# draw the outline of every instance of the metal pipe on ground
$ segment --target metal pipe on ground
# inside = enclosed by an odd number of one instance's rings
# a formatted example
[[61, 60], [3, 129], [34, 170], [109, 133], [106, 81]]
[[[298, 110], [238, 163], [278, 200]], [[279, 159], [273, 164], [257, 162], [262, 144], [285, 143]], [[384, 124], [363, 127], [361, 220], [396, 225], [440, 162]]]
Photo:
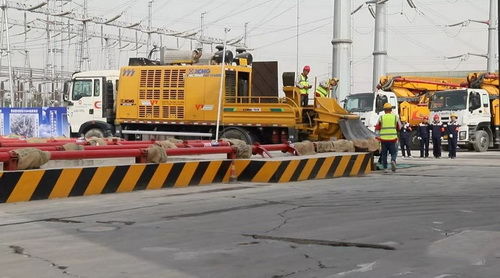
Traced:
[[118, 140], [116, 141], [108, 141], [109, 144], [127, 145], [144, 144], [152, 144], [156, 142], [158, 142], [158, 140], [154, 140], [136, 141], [130, 141], [122, 140]]
[[[22, 148], [31, 147], [40, 148], [38, 147], [57, 146], [61, 146], [69, 142], [46, 142], [44, 143], [0, 143], [0, 147]], [[82, 145], [86, 142], [75, 142], [77, 144]]]
[[[50, 155], [50, 160], [65, 160], [88, 159], [115, 158], [128, 157], [135, 157], [137, 163], [146, 163], [147, 151], [146, 149], [108, 149], [106, 150], [97, 150], [75, 151], [49, 151]], [[236, 148], [229, 146], [221, 146], [219, 147], [204, 147], [182, 148], [167, 149], [166, 152], [168, 156], [194, 155], [215, 154], [227, 154], [228, 159], [236, 159]], [[13, 152], [8, 153], [4, 152], [0, 154], [0, 162], [6, 162], [6, 170], [17, 170], [17, 166], [18, 156]]]
[[[122, 144], [114, 145], [115, 144], [98, 146], [83, 145], [83, 150], [109, 150], [113, 149], [117, 150], [124, 149], [139, 149], [151, 147], [152, 143], [143, 143], [147, 141], [142, 141], [141, 144], [128, 144], [120, 145]], [[25, 144], [19, 145], [15, 144], [12, 146], [8, 144], [6, 146], [0, 147], [0, 152], [7, 152], [22, 148], [33, 147], [39, 149], [43, 151], [63, 151], [63, 145], [58, 145], [48, 146], [44, 143], [36, 144]], [[205, 143], [192, 143], [188, 144], [182, 143], [174, 144], [179, 148], [209, 147], [216, 147], [227, 146], [231, 145], [227, 142], [220, 142], [215, 144]]]
[[2, 152], [4, 153], [0, 153], [0, 162], [6, 162], [10, 160], [11, 158], [11, 157], [10, 153]]
[[8, 140], [8, 142], [13, 141], [25, 141], [24, 139], [16, 138], [0, 138], [0, 142], [5, 142], [3, 141], [7, 142]]
[[293, 146], [293, 145], [285, 143], [286, 144], [280, 144], [262, 145], [256, 144], [252, 146], [252, 154], [258, 154], [264, 157], [264, 153], [265, 154], [270, 158], [272, 158], [271, 153], [270, 155], [269, 151], [280, 151], [285, 153], [289, 153], [293, 155], [297, 155], [298, 154], [296, 150]]
[[122, 149], [118, 150], [98, 150], [76, 151], [50, 151], [51, 160], [62, 160], [83, 159], [109, 158], [128, 157], [139, 157], [143, 155], [145, 151], [144, 149]]
[[235, 154], [236, 149], [234, 147], [230, 146], [221, 146], [217, 147], [199, 147], [185, 148], [167, 149], [166, 152], [168, 156], [194, 155], [211, 154]]
[[[50, 153], [51, 160], [66, 160], [89, 159], [114, 158], [125, 157], [134, 157], [138, 163], [146, 163], [147, 149], [151, 144], [115, 145], [93, 146], [84, 146], [84, 150], [76, 151], [63, 151], [60, 145], [50, 146], [42, 146], [38, 148]], [[182, 144], [178, 144], [183, 147], [168, 149], [166, 151], [167, 156], [197, 155], [216, 154], [227, 154], [229, 160], [236, 158], [236, 148], [232, 146], [227, 142], [219, 142], [214, 145], [208, 145], [205, 143], [191, 143], [190, 145]], [[291, 144], [275, 144], [271, 145], [252, 145], [252, 153], [257, 154], [271, 156], [270, 151], [277, 151], [288, 152], [295, 155], [298, 154]], [[2, 147], [3, 152], [0, 152], [0, 162], [8, 162], [7, 170], [13, 170], [17, 169], [17, 155], [8, 147]], [[35, 144], [20, 144], [24, 147]]]
[[[63, 146], [47, 146], [43, 147], [34, 147], [43, 151], [59, 151], [63, 150], [62, 147]], [[0, 147], [0, 153], [7, 153], [14, 150], [25, 148], [26, 147], [19, 148], [21, 147]]]

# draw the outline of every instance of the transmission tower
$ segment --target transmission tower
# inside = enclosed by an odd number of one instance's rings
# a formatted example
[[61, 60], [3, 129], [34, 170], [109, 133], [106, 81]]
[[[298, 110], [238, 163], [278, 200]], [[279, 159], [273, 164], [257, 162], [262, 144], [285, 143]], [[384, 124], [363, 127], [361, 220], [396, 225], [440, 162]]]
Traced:
[[[9, 24], [7, 4], [7, 0], [2, 0], [0, 8], [1, 8], [2, 12], [0, 26], [0, 69], [1, 67], [1, 62], [4, 52], [6, 52], [8, 61], [9, 91], [10, 101], [9, 106], [11, 107], [15, 106], [14, 95], [13, 75], [12, 71], [11, 56], [10, 42], [9, 29]], [[5, 103], [4, 92], [2, 92], [2, 106], [6, 107]], [[6, 44], [6, 48], [4, 48], [4, 37]]]
[[89, 20], [87, 12], [87, 7], [88, 1], [84, 0], [83, 7], [83, 17], [81, 20], [82, 24], [81, 25], [81, 29], [80, 40], [77, 46], [76, 66], [75, 67], [77, 71], [85, 71], [90, 69], [89, 45], [89, 40], [87, 28], [87, 24]]

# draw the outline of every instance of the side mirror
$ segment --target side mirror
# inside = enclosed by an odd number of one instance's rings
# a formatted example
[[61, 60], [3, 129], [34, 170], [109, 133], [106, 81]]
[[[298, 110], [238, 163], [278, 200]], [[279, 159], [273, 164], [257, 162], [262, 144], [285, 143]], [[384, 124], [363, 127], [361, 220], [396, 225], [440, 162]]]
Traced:
[[64, 82], [63, 87], [63, 101], [67, 103], [69, 102], [70, 96], [69, 98], [70, 92], [70, 86], [69, 86], [71, 81], [69, 80], [68, 80]]
[[107, 81], [106, 84], [106, 92], [109, 94], [113, 94], [113, 85], [112, 81]]

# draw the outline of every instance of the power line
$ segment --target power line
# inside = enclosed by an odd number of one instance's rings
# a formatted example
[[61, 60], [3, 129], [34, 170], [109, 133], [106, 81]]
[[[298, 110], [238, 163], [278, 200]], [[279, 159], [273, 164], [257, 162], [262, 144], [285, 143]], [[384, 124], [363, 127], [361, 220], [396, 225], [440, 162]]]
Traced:
[[[64, 13], [54, 10], [49, 7], [39, 7], [35, 9], [34, 6], [29, 6], [23, 3], [13, 1], [9, 1], [6, 7], [22, 11], [28, 11], [35, 13], [69, 19], [75, 21], [93, 23], [99, 25], [103, 25], [126, 29], [127, 29], [139, 32], [143, 34], [155, 34], [181, 38], [188, 38], [192, 39], [198, 32], [190, 33], [186, 31], [176, 31], [161, 27], [155, 27], [147, 28], [147, 26], [143, 26], [142, 21], [136, 22], [127, 22], [118, 20], [120, 16], [115, 16], [113, 20], [106, 18], [82, 14], [77, 13], [73, 11], [68, 11]], [[207, 43], [213, 43], [215, 44], [224, 42], [221, 38], [206, 37]], [[243, 46], [239, 44], [235, 44], [235, 46]], [[274, 0], [267, 0], [272, 1]]]
[[[282, 13], [277, 15], [273, 15], [275, 10], [279, 7], [280, 7], [284, 0], [279, 1], [281, 2], [276, 3], [276, 5], [271, 9], [270, 9], [268, 13], [259, 20], [260, 24], [255, 25], [255, 26], [248, 31], [248, 33], [250, 33], [256, 29], [257, 29], [263, 25], [269, 23], [269, 20], [266, 20], [268, 16], [272, 15], [274, 19], [275, 19], [281, 15]], [[286, 11], [296, 6], [295, 5], [295, 4], [290, 8], [285, 9], [285, 11]]]
[[[290, 27], [286, 27], [279, 29], [278, 29], [271, 31], [259, 33], [252, 35], [248, 36], [251, 37], [253, 37], [265, 35], [288, 30], [297, 28], [295, 27], [297, 26], [288, 26]], [[300, 27], [314, 23], [321, 22], [327, 20], [329, 20], [333, 18], [334, 17], [331, 16], [327, 17], [311, 21], [305, 23], [299, 24]]]
[[253, 48], [255, 50], [264, 48], [292, 39], [304, 34], [314, 31], [329, 25], [332, 23], [328, 22], [327, 24], [323, 24], [314, 28], [307, 30], [298, 34], [276, 41], [263, 45]]

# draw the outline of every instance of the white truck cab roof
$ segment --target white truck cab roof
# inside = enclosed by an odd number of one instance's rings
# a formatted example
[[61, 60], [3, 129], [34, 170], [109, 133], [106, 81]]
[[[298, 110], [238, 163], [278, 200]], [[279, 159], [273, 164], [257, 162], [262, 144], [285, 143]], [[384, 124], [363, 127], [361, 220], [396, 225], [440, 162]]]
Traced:
[[120, 71], [118, 70], [97, 70], [93, 71], [89, 71], [79, 72], [73, 74], [73, 78], [92, 77], [103, 77], [101, 76], [108, 77], [114, 77], [118, 78], [120, 73]]

